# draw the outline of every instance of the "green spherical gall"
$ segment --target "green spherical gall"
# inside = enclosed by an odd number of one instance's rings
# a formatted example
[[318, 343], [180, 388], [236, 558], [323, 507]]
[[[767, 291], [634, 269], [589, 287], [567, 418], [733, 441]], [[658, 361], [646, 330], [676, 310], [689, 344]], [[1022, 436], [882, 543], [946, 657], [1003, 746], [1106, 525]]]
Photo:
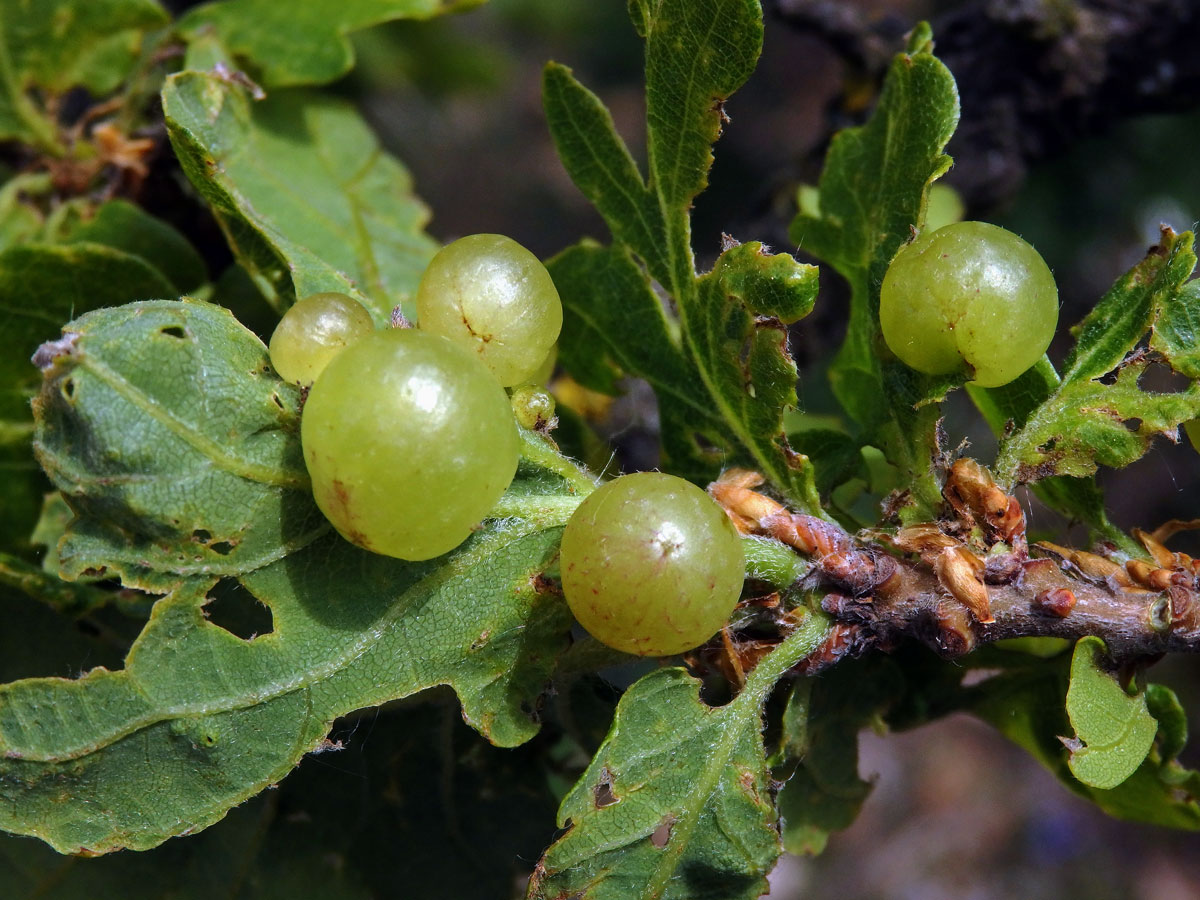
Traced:
[[907, 366], [932, 375], [964, 371], [980, 386], [993, 387], [1009, 383], [1035, 364], [1044, 354], [1054, 334], [1058, 313], [1057, 289], [1052, 274], [1037, 251], [1017, 235], [987, 223], [967, 221], [922, 234], [896, 254], [884, 278], [880, 298], [880, 324], [886, 344]]
[[703, 643], [727, 622], [740, 596], [745, 566], [741, 539], [723, 510], [701, 489], [677, 477], [659, 473], [641, 473], [624, 476], [606, 484], [587, 497], [569, 519], [561, 542], [560, 567], [564, 594], [575, 617], [592, 636], [610, 647], [637, 655], [664, 656], [679, 653]]
[[514, 477], [519, 453], [519, 439], [508, 397], [476, 356], [440, 336], [409, 329], [389, 329], [365, 337], [336, 357], [312, 386], [302, 414], [300, 435], [317, 505], [344, 537], [367, 550], [408, 560], [430, 559], [458, 546], [491, 509]]
[[510, 398], [516, 420], [525, 429], [546, 428], [555, 418], [555, 402], [553, 397], [545, 388], [535, 384], [524, 384], [513, 389]]
[[311, 385], [330, 361], [345, 348], [374, 330], [374, 324], [368, 311], [357, 301], [343, 294], [331, 292], [311, 295], [297, 302], [285, 312], [270, 339], [269, 352], [272, 365], [283, 380], [303, 385]]
[[416, 294], [418, 328], [450, 338], [477, 354], [504, 387], [530, 380], [556, 342], [563, 323], [561, 302], [549, 273], [536, 256], [508, 237], [491, 234], [476, 234], [454, 241], [436, 254], [423, 275]]

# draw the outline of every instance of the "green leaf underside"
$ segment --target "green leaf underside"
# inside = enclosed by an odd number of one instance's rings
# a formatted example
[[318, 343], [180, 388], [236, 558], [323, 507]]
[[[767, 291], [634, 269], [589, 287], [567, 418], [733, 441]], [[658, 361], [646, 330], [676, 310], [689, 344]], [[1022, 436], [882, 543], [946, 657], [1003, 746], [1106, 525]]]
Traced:
[[[548, 123], [563, 163], [577, 185], [604, 216], [617, 243], [609, 250], [587, 241], [562, 253], [549, 263], [565, 307], [562, 365], [585, 385], [611, 393], [620, 372], [645, 377], [656, 389], [663, 421], [664, 454], [672, 470], [702, 482], [736, 459], [762, 470], [796, 504], [818, 512], [812, 471], [805, 457], [791, 452], [782, 431], [782, 410], [795, 404], [796, 369], [787, 351], [785, 327], [810, 312], [817, 286], [815, 268], [797, 264], [788, 254], [770, 255], [757, 243], [727, 248], [711, 273], [697, 278], [691, 245], [689, 212], [693, 198], [706, 186], [714, 142], [720, 134], [724, 103], [750, 75], [762, 45], [761, 9], [751, 0], [668, 1], [630, 6], [635, 25], [646, 40], [646, 83], [649, 175], [644, 179], [602, 103], [561, 65], [549, 64], [542, 84]], [[671, 294], [680, 324], [664, 314], [651, 279]]]
[[1169, 360], [1172, 368], [1181, 374], [1193, 379], [1200, 378], [1200, 281], [1191, 281], [1181, 287], [1173, 302], [1161, 309], [1150, 340], [1150, 348], [1160, 353]]
[[196, 7], [179, 21], [179, 30], [186, 39], [214, 36], [249, 68], [265, 87], [278, 87], [329, 83], [350, 71], [354, 64], [354, 49], [348, 37], [349, 33], [396, 19], [426, 19], [447, 12], [476, 5], [484, 0], [306, 0], [302, 3], [281, 3], [276, 0], [225, 0]]
[[544, 845], [546, 823], [552, 821], [556, 802], [546, 786], [540, 745], [513, 750], [487, 747], [462, 722], [452, 698], [437, 690], [399, 706], [335, 724], [333, 733], [346, 747], [306, 761], [278, 787], [240, 806], [214, 827], [181, 841], [170, 841], [150, 852], [110, 854], [99, 858], [64, 857], [28, 839], [0, 835], [0, 895], [18, 900], [88, 900], [94, 898], [198, 900], [243, 897], [277, 900], [323, 895], [338, 900], [370, 900], [374, 898], [489, 900], [511, 896], [514, 879], [527, 871]]
[[534, 704], [566, 639], [570, 618], [559, 599], [535, 593], [531, 579], [555, 552], [559, 531], [525, 525], [483, 533], [437, 564], [412, 565], [362, 552], [335, 537], [242, 579], [249, 592], [271, 609], [273, 632], [247, 641], [207, 622], [202, 609], [209, 583], [189, 584], [160, 601], [120, 672], [94, 670], [78, 680], [32, 679], [0, 687], [0, 826], [13, 832], [36, 835], [63, 852], [144, 849], [219, 820], [230, 808], [281, 778], [322, 741], [335, 717], [445, 683], [454, 687], [463, 702], [465, 719], [495, 743], [512, 747], [535, 734]]
[[800, 213], [791, 225], [790, 236], [804, 250], [831, 264], [851, 285], [851, 305], [848, 335], [829, 373], [836, 398], [865, 431], [868, 442], [883, 449], [889, 460], [914, 481], [914, 501], [928, 513], [939, 498], [928, 467], [939, 410], [929, 401], [938, 400], [964, 377], [926, 377], [897, 362], [885, 347], [878, 325], [879, 286], [893, 256], [915, 228], [922, 228], [930, 184], [948, 170], [951, 160], [942, 151], [956, 127], [959, 115], [958, 94], [952, 74], [932, 54], [928, 26], [915, 30], [908, 52], [898, 55], [892, 64], [874, 115], [865, 125], [840, 132], [833, 139], [819, 185], [820, 217]]
[[64, 321], [96, 307], [117, 305], [140, 298], [171, 294], [173, 289], [160, 272], [140, 257], [91, 242], [68, 245], [20, 244], [0, 252], [0, 434], [0, 536], [7, 547], [25, 543], [37, 517], [42, 495], [49, 487], [35, 463], [30, 443], [34, 429], [28, 403], [41, 378], [30, 358], [42, 342], [57, 337]]
[[[1012, 741], [1025, 749], [1068, 788], [1117, 818], [1194, 831], [1200, 830], [1200, 787], [1195, 776], [1156, 749], [1119, 785], [1109, 790], [1089, 786], [1074, 776], [1068, 763], [1069, 755], [1060, 738], [1072, 731], [1065, 706], [1072, 658], [1064, 654], [1054, 659], [1039, 661], [1022, 670], [995, 676], [968, 690], [965, 708], [989, 722]], [[1177, 737], [1177, 728], [1171, 728], [1172, 734]]]
[[680, 668], [660, 669], [642, 678], [622, 696], [611, 730], [581, 779], [563, 801], [559, 814], [560, 826], [569, 829], [544, 855], [530, 884], [530, 898], [581, 896], [592, 898], [756, 898], [767, 888], [765, 877], [781, 851], [762, 744], [762, 703], [780, 676], [817, 646], [828, 630], [825, 618], [814, 615], [752, 671], [742, 692], [725, 707], [709, 708], [699, 699], [699, 683]]
[[1149, 753], [1159, 726], [1148, 710], [1144, 694], [1129, 695], [1112, 674], [1101, 667], [1101, 662], [1108, 654], [1102, 639], [1090, 636], [1080, 639], [1074, 650], [1066, 708], [1077, 737], [1066, 745], [1072, 752], [1068, 764], [1073, 774], [1082, 782], [1098, 789], [1112, 789], [1132, 775]]
[[61, 96], [73, 87], [82, 87], [98, 97], [113, 91], [136, 63], [145, 31], [167, 24], [167, 13], [153, 0], [0, 0], [0, 139], [12, 138], [51, 147], [57, 144], [54, 121], [33, 102], [28, 92], [35, 88], [49, 96]]
[[[1175, 393], [1158, 393], [1142, 389], [1139, 382], [1150, 360], [1129, 356], [1153, 327], [1151, 343], [1172, 367], [1177, 352], [1181, 375], [1191, 373], [1191, 348], [1177, 344], [1191, 319], [1200, 319], [1200, 294], [1185, 286], [1196, 265], [1192, 233], [1175, 234], [1166, 229], [1161, 243], [1119, 280], [1079, 326], [1077, 343], [1066, 361], [1061, 382], [1046, 361], [1018, 380], [1019, 388], [972, 394], [992, 410], [990, 418], [1010, 417], [1019, 427], [1002, 441], [996, 467], [997, 477], [1007, 486], [1057, 475], [1081, 477], [1093, 474], [1099, 465], [1122, 467], [1145, 455], [1156, 435], [1175, 437], [1179, 424], [1200, 415], [1200, 380]], [[1072, 489], [1069, 500], [1084, 511], [1097, 504], [1083, 489]], [[1100, 380], [1116, 371], [1112, 383]], [[1156, 322], [1167, 323], [1160, 332]]]
[[410, 299], [436, 245], [422, 230], [429, 216], [425, 206], [411, 192], [411, 178], [399, 161], [384, 152], [366, 124], [350, 105], [331, 97], [300, 91], [276, 91], [264, 100], [253, 102], [244, 88], [214, 73], [184, 72], [169, 78], [162, 95], [170, 139], [187, 175], [211, 206], [239, 261], [281, 311], [296, 298], [323, 291], [341, 291], [362, 301], [382, 325], [395, 305], [404, 305], [411, 315]]
[[[156, 604], [122, 671], [94, 670], [78, 680], [33, 679], [0, 686], [0, 829], [41, 837], [63, 852], [145, 848], [219, 820], [229, 808], [280, 779], [320, 742], [335, 717], [444, 683], [455, 687], [469, 723], [499, 745], [517, 745], [536, 732], [536, 705], [572, 622], [560, 596], [539, 592], [536, 576], [555, 555], [561, 527], [590, 485], [539, 437], [529, 434], [518, 475], [491, 518], [459, 550], [428, 563], [412, 564], [360, 551], [329, 531], [305, 489], [295, 421], [297, 392], [268, 373], [264, 346], [221, 308], [194, 301], [153, 301], [94, 312], [67, 327], [79, 335], [62, 346], [39, 400], [39, 453], [79, 514], [59, 545], [65, 566], [85, 570], [106, 564], [137, 585], [171, 592]], [[248, 641], [206, 620], [204, 601], [220, 576], [237, 577], [246, 590], [238, 600], [268, 606], [273, 629]], [[234, 548], [213, 549], [231, 520], [243, 529]], [[304, 537], [288, 543], [289, 526]]]
[[118, 576], [125, 585], [159, 593], [179, 588], [187, 578], [237, 575], [270, 563], [310, 543], [329, 529], [312, 500], [298, 438], [299, 391], [272, 375], [264, 345], [222, 308], [196, 301], [150, 301], [101, 310], [66, 325], [63, 333], [76, 335], [50, 371], [35, 406], [40, 420], [35, 445], [42, 466], [79, 515], [59, 545], [60, 561], [67, 578], [97, 572]]

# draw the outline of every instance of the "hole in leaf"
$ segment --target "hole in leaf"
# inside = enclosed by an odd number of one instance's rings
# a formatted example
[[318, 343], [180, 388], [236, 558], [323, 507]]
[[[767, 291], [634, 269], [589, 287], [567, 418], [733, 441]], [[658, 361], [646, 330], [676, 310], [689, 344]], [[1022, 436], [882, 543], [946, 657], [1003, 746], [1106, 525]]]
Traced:
[[1168, 365], [1154, 364], [1146, 369], [1139, 383], [1140, 387], [1147, 392], [1168, 393], [1179, 393], [1187, 390], [1192, 383], [1192, 379], [1171, 369]]
[[195, 529], [192, 533], [192, 539], [198, 542], [206, 544], [212, 540], [212, 536], [211, 533], [204, 529]]
[[606, 765], [601, 769], [599, 782], [594, 789], [594, 803], [597, 809], [602, 809], [617, 803], [619, 799], [612, 790], [613, 777]]
[[180, 339], [186, 339], [186, 332], [182, 326], [174, 325], [170, 326], [166, 326], [160, 329], [161, 334]]
[[210, 549], [214, 552], [224, 556], [229, 554], [234, 549], [235, 545], [229, 541], [220, 541], [210, 545]]
[[234, 580], [225, 578], [214, 587], [203, 607], [203, 613], [210, 623], [248, 641], [273, 632], [273, 619], [270, 609]]
[[1129, 419], [1124, 420], [1124, 425], [1127, 430], [1133, 433], [1137, 433], [1143, 424], [1142, 419], [1134, 417]]
[[91, 637], [98, 637], [102, 632], [100, 628], [95, 623], [85, 619], [78, 619], [75, 624], [77, 630], [81, 633]]
[[68, 402], [72, 402], [75, 394], [75, 385], [73, 379], [68, 377], [62, 381], [60, 390], [62, 395]]

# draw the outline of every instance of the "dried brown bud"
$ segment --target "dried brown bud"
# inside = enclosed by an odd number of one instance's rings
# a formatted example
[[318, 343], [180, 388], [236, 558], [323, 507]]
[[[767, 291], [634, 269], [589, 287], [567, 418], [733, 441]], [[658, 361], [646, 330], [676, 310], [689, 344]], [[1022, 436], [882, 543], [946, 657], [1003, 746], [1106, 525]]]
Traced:
[[1156, 569], [1153, 565], [1142, 560], [1129, 560], [1125, 565], [1125, 569], [1134, 582], [1139, 585], [1145, 587], [1160, 590], [1166, 588], [1154, 588], [1151, 578]]
[[862, 602], [869, 602], [871, 594], [881, 585], [894, 575], [897, 567], [895, 561], [890, 557], [860, 550], [830, 552], [819, 559], [819, 568], [826, 577], [837, 585], [847, 590]]
[[1019, 502], [996, 486], [991, 474], [972, 459], [962, 458], [954, 462], [943, 490], [944, 497], [960, 518], [970, 524], [978, 522], [988, 526], [990, 539], [1012, 544], [1023, 540], [1025, 531], [1025, 518]]
[[723, 507], [724, 511], [733, 524], [736, 530], [742, 535], [753, 534], [757, 532], [758, 528], [758, 523], [754, 520], [750, 519], [735, 512], [727, 507]]
[[752, 523], [757, 523], [763, 518], [787, 512], [783, 505], [765, 495], [738, 484], [718, 481], [708, 485], [708, 493], [725, 509]]
[[950, 505], [961, 514], [968, 513], [978, 519], [989, 520], [1003, 515], [1008, 506], [1008, 496], [998, 488], [989, 472], [972, 459], [962, 458], [955, 461], [949, 473], [943, 493]]
[[975, 647], [976, 637], [966, 610], [960, 603], [947, 600], [938, 603], [934, 611], [938, 628], [937, 640], [938, 648], [943, 655], [954, 657], [966, 654]]
[[727, 485], [751, 489], [762, 485], [765, 481], [764, 476], [757, 471], [735, 467], [723, 471], [714, 484]]
[[1135, 538], [1140, 541], [1159, 568], [1174, 568], [1178, 563], [1175, 553], [1165, 547], [1163, 543], [1153, 535], [1135, 527], [1131, 532]]
[[900, 529], [896, 534], [886, 538], [893, 546], [905, 552], [919, 554], [927, 564], [932, 565], [941, 552], [960, 543], [957, 539], [943, 533], [935, 523], [925, 523]]
[[1064, 588], [1043, 590], [1035, 597], [1035, 603], [1038, 608], [1062, 618], [1066, 618], [1072, 610], [1076, 602], [1076, 597], [1071, 590]]
[[1110, 586], [1126, 588], [1134, 586], [1134, 581], [1124, 567], [1114, 561], [1088, 552], [1075, 550], [1048, 542], [1039, 542], [1036, 546], [1059, 558], [1084, 576], [1098, 583], [1103, 583]]
[[764, 533], [781, 541], [809, 555], [823, 556], [829, 553], [848, 550], [852, 545], [849, 535], [838, 526], [812, 516], [784, 512], [761, 519], [760, 524]]
[[802, 675], [810, 675], [823, 670], [852, 654], [855, 649], [859, 631], [857, 626], [835, 622], [827, 637], [817, 649], [794, 667], [792, 671]]
[[1200, 530], [1200, 518], [1187, 520], [1172, 519], [1157, 528], [1150, 536], [1155, 541], [1163, 544], [1177, 533], [1190, 530]]
[[1194, 587], [1182, 573], [1177, 573], [1166, 589], [1170, 602], [1171, 626], [1176, 629], [1193, 630], [1200, 626], [1200, 608]]
[[941, 553], [934, 564], [934, 570], [940, 583], [956, 599], [974, 614], [978, 621], [985, 624], [995, 621], [991, 613], [987, 589], [984, 579], [985, 563], [964, 547], [951, 547]]

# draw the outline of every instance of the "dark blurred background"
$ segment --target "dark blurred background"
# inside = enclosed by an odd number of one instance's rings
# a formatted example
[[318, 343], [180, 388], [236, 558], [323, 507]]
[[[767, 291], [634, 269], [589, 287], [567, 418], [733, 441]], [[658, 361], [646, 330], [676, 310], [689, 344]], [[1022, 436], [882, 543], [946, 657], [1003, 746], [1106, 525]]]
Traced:
[[[1061, 337], [1050, 353], [1061, 360], [1067, 330], [1156, 239], [1160, 223], [1190, 229], [1200, 212], [1200, 8], [1196, 0], [856, 0], [767, 0], [766, 50], [756, 75], [725, 107], [732, 120], [717, 146], [710, 188], [695, 205], [694, 241], [702, 267], [716, 257], [721, 232], [790, 250], [786, 230], [799, 184], [816, 182], [825, 148], [835, 129], [861, 122], [869, 112], [888, 61], [916, 20], [933, 20], [938, 53], [959, 79], [963, 121], [949, 149], [957, 163], [945, 180], [961, 194], [968, 218], [986, 219], [1020, 233], [1038, 248], [1057, 275], [1063, 304]], [[408, 164], [433, 214], [431, 233], [443, 240], [484, 230], [507, 233], [545, 257], [586, 234], [607, 241], [605, 225], [573, 186], [555, 158], [540, 110], [540, 68], [547, 58], [566, 63], [606, 101], [635, 156], [644, 156], [640, 48], [620, 0], [493, 0], [474, 12], [429, 23], [395, 23], [356, 36], [360, 65], [335, 89], [361, 104], [388, 147]], [[1200, 837], [1114, 822], [1070, 794], [1023, 753], [974, 720], [954, 718], [904, 735], [865, 736], [860, 771], [878, 782], [858, 821], [815, 860], [787, 858], [773, 876], [772, 898], [1138, 898], [1169, 900], [1200, 897]], [[1189, 444], [1160, 441], [1156, 452], [1127, 470], [1103, 475], [1115, 519], [1125, 527], [1200, 516], [1200, 458]], [[846, 294], [836, 275], [824, 272], [818, 309], [792, 333], [804, 404], [815, 413], [833, 412], [819, 366], [843, 328]], [[636, 389], [618, 421], [625, 468], [653, 465], [652, 442], [628, 439], [653, 430], [652, 396]], [[1200, 681], [1194, 659], [1169, 659], [1152, 676], [1175, 687], [1188, 710], [1200, 710]], [[951, 406], [952, 445], [966, 435], [986, 462], [990, 441], [966, 408]]]

